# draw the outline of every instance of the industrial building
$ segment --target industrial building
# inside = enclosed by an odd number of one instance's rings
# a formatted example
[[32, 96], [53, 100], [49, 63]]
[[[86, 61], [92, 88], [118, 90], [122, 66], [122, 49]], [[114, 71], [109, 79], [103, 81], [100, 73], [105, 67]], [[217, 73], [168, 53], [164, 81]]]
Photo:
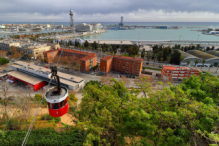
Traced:
[[124, 56], [117, 55], [113, 56], [107, 56], [100, 59], [100, 70], [103, 74], [107, 74], [112, 71], [119, 72], [119, 73], [135, 75], [137, 76], [141, 74], [142, 65], [143, 63], [143, 59], [141, 58], [128, 57]]
[[97, 55], [95, 53], [91, 53], [79, 51], [67, 49], [60, 49], [56, 50], [52, 50], [44, 52], [44, 57], [47, 58], [49, 63], [53, 63], [54, 59], [62, 54], [62, 57], [67, 56], [71, 56], [69, 57], [73, 56], [77, 58], [80, 62], [80, 71], [83, 72], [89, 72], [93, 67], [97, 65]]
[[47, 85], [47, 82], [43, 80], [33, 76], [17, 71], [11, 71], [13, 72], [8, 72], [7, 75], [8, 79], [12, 80], [13, 82], [17, 83], [22, 86], [24, 86], [28, 88], [33, 89], [33, 91], [36, 91], [40, 89], [46, 85]]
[[179, 51], [184, 58], [184, 59], [181, 63], [181, 65], [186, 65], [188, 60], [190, 61], [190, 66], [194, 66], [195, 64], [195, 60], [198, 60], [198, 63], [202, 63], [203, 61], [204, 60], [205, 60], [205, 64], [211, 64], [215, 66], [217, 66], [219, 63], [219, 56], [217, 51], [210, 51], [204, 52], [197, 50], [190, 50], [186, 52], [180, 51], [179, 49]]
[[[46, 81], [47, 83], [50, 81], [51, 73], [50, 69], [28, 63], [20, 61], [18, 61], [13, 64], [9, 66], [10, 68], [16, 71], [17, 72], [8, 73], [8, 77], [14, 81], [16, 81], [16, 80], [23, 83], [23, 84], [30, 85], [34, 87], [34, 90], [38, 90], [44, 86]], [[83, 87], [84, 83], [84, 79], [73, 75], [66, 74], [66, 73], [59, 72], [57, 73], [60, 79], [60, 85], [72, 90], [77, 90]], [[51, 84], [55, 84], [55, 81], [53, 80], [52, 79]]]
[[170, 77], [174, 80], [172, 81], [182, 81], [184, 77], [185, 78], [189, 78], [191, 75], [195, 75], [199, 76], [199, 71], [200, 73], [199, 69], [196, 68], [182, 67], [167, 66], [163, 65], [161, 72], [162, 76], [165, 77]]

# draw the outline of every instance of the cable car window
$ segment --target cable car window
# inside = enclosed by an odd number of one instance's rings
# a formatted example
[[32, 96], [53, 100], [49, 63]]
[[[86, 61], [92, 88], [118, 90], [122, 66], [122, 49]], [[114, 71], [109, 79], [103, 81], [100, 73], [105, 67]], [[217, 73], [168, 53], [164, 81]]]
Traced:
[[48, 103], [49, 108], [52, 109], [52, 103]]
[[53, 106], [54, 109], [59, 109], [59, 103], [54, 103]]
[[60, 103], [61, 107], [62, 109], [65, 105], [64, 100]]
[[65, 100], [65, 104], [67, 104], [67, 97]]

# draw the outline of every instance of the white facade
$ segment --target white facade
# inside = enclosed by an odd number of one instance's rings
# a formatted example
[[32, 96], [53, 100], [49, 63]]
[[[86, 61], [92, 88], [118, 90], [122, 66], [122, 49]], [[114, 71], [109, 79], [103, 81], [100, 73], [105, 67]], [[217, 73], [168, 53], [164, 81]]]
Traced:
[[92, 32], [92, 30], [93, 26], [89, 24], [84, 23], [79, 23], [81, 24], [77, 24], [75, 27], [76, 31], [79, 32]]
[[95, 24], [90, 24], [93, 26], [92, 31], [95, 32], [100, 32], [102, 27], [103, 26], [99, 23], [93, 23]]
[[19, 47], [20, 45], [20, 43], [18, 42], [7, 41], [3, 41], [1, 42], [0, 43], [0, 50], [10, 51], [10, 46], [12, 46]]

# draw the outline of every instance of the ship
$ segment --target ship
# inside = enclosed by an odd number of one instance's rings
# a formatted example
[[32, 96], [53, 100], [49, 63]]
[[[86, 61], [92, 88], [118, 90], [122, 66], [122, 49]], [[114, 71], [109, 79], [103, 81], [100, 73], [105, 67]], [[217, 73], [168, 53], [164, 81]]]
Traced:
[[127, 30], [127, 28], [125, 27], [120, 27], [116, 26], [114, 27], [109, 27], [108, 30]]

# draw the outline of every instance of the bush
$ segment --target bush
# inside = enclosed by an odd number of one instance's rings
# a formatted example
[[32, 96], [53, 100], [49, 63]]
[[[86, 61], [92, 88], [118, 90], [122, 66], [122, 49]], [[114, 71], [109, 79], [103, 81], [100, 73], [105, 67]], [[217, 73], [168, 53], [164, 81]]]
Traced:
[[11, 119], [8, 124], [7, 127], [9, 130], [19, 130], [21, 128], [21, 124], [19, 120], [15, 118], [13, 119]]
[[60, 117], [53, 117], [48, 114], [44, 115], [41, 117], [41, 121], [42, 120], [55, 121], [53, 122], [58, 123], [62, 120], [61, 119]]
[[38, 94], [35, 94], [34, 98], [37, 102], [38, 101], [42, 100], [42, 95]]
[[70, 101], [71, 100], [73, 102], [77, 102], [78, 100], [78, 98], [76, 98], [75, 93], [70, 93], [68, 97]]
[[9, 60], [5, 58], [0, 58], [0, 65], [3, 65], [9, 63]]
[[54, 118], [48, 114], [44, 115], [41, 117], [41, 120], [52, 120]]
[[[32, 130], [31, 134], [26, 144], [26, 146], [52, 146], [50, 145], [57, 146], [82, 146], [85, 135], [81, 132], [77, 130], [74, 129], [66, 132], [57, 133], [55, 130], [50, 128], [47, 128], [45, 129]], [[0, 145], [3, 146], [20, 146], [22, 143], [27, 131], [17, 130], [19, 131], [10, 130], [12, 131], [4, 131], [4, 134], [1, 136], [0, 134]]]

